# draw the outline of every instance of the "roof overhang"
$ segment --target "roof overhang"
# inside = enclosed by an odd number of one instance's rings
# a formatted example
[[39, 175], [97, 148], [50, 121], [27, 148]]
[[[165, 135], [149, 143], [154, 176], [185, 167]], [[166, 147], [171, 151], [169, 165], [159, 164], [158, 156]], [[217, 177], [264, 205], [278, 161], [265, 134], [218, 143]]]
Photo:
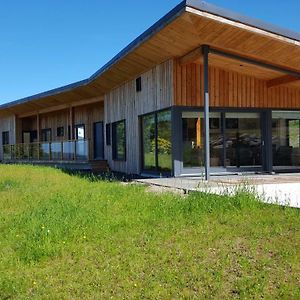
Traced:
[[[300, 34], [296, 33], [250, 18], [245, 17], [198, 0], [188, 0], [182, 2], [165, 16], [130, 44], [116, 56], [88, 79], [66, 86], [9, 103], [0, 106], [0, 114], [18, 114], [35, 110], [39, 110], [49, 107], [104, 95], [105, 93], [168, 59], [181, 57], [205, 44], [222, 51], [281, 68], [294, 72], [300, 72]], [[212, 63], [218, 64], [229, 67], [234, 67], [234, 63], [228, 58], [220, 63], [220, 58], [212, 57]], [[266, 72], [264, 76], [271, 80], [277, 78], [278, 74]], [[300, 88], [300, 83], [291, 83], [295, 88]]]

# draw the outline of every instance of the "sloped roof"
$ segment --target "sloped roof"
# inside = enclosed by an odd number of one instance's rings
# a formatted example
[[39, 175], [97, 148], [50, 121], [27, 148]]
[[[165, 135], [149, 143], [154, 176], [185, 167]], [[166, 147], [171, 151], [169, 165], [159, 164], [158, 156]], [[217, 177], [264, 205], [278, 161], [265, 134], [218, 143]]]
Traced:
[[[182, 2], [137, 38], [94, 74], [87, 79], [45, 92], [4, 104], [0, 106], [0, 112], [20, 113], [28, 111], [80, 100], [103, 95], [110, 90], [144, 72], [154, 66], [173, 57], [180, 57], [202, 44], [210, 44], [220, 49], [223, 47], [235, 53], [244, 54], [252, 58], [275, 64], [295, 71], [295, 66], [300, 67], [300, 34], [292, 31], [232, 12], [199, 0], [187, 0]], [[241, 45], [234, 47], [225, 39], [226, 29], [231, 30], [230, 36], [241, 41]], [[269, 58], [271, 51], [276, 51], [276, 59]], [[250, 42], [255, 39], [255, 44]], [[236, 24], [244, 25], [238, 27]], [[265, 48], [269, 50], [264, 53]]]

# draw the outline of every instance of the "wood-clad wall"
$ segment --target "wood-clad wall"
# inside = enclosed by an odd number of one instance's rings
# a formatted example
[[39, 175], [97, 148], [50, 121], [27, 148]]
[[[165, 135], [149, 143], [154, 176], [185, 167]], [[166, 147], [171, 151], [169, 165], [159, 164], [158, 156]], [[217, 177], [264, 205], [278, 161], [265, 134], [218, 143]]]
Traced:
[[9, 142], [10, 144], [14, 144], [15, 142], [15, 134], [16, 126], [15, 117], [13, 114], [12, 116], [4, 117], [5, 118], [0, 118], [0, 160], [2, 160], [3, 156], [2, 137], [2, 132], [4, 132], [8, 131], [9, 133]]
[[[93, 125], [94, 123], [103, 121], [104, 117], [104, 105], [103, 101], [94, 103], [80, 106], [72, 107], [73, 123], [73, 134], [74, 136], [75, 126], [78, 125], [85, 125], [85, 129], [86, 137], [89, 141], [89, 152], [91, 160], [93, 157], [94, 144], [93, 143]], [[70, 108], [66, 109], [45, 113], [39, 115], [40, 131], [44, 129], [51, 129], [52, 137], [52, 142], [58, 141], [69, 140], [68, 129], [71, 121], [70, 118]], [[37, 130], [37, 115], [20, 119], [20, 124], [17, 136], [18, 136], [18, 143], [22, 143], [22, 131], [30, 131]], [[64, 127], [64, 137], [57, 137], [57, 127]]]
[[[224, 70], [211, 66], [209, 69], [210, 95], [210, 107], [255, 108], [300, 109], [300, 90], [283, 86], [267, 88], [267, 82], [251, 76], [245, 75], [235, 72]], [[189, 64], [185, 66], [181, 66], [175, 61], [174, 74], [174, 86], [175, 94], [174, 101], [175, 105], [186, 106], [203, 106], [203, 66], [196, 64]]]
[[132, 174], [138, 174], [140, 171], [140, 135], [139, 116], [154, 111], [170, 107], [173, 102], [173, 59], [155, 67], [142, 75], [142, 92], [136, 92], [136, 81], [135, 79], [113, 90], [109, 93], [105, 95], [105, 104], [104, 108], [105, 114], [105, 122], [110, 123], [126, 119], [126, 150], [127, 158], [125, 162], [121, 161], [113, 161], [112, 156], [112, 146], [105, 146], [105, 156], [112, 170]]
[[86, 138], [89, 139], [89, 155], [92, 160], [94, 156], [94, 141], [93, 137], [94, 137], [93, 129], [94, 123], [103, 121], [104, 119], [104, 104], [102, 101], [101, 103], [97, 103], [84, 106], [75, 107], [74, 110], [74, 126], [84, 124], [85, 126], [85, 130]]
[[[40, 130], [47, 129], [51, 129], [52, 137], [52, 141], [57, 141], [68, 140], [68, 133], [69, 111], [67, 110], [63, 110], [61, 111], [53, 112], [45, 114], [42, 114], [39, 116], [40, 120]], [[57, 128], [60, 127], [64, 127], [64, 136], [62, 137], [58, 137], [57, 134]]]

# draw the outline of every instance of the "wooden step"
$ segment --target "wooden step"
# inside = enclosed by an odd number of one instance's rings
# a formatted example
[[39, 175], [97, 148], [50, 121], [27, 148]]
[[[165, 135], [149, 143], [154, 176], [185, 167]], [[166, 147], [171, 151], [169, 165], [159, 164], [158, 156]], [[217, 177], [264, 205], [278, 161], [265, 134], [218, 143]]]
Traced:
[[108, 163], [106, 160], [92, 160], [88, 162], [91, 168], [91, 171], [95, 173], [109, 172], [110, 170]]

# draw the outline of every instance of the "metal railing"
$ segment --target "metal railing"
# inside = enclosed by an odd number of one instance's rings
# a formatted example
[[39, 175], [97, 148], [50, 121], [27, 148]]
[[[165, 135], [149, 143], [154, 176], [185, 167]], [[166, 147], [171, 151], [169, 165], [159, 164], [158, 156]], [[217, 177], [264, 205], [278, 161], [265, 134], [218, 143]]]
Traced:
[[54, 142], [45, 142], [25, 144], [21, 144], [3, 145], [3, 160], [6, 161], [85, 161], [89, 160], [89, 144], [88, 140], [81, 139], [83, 140], [62, 141]]

